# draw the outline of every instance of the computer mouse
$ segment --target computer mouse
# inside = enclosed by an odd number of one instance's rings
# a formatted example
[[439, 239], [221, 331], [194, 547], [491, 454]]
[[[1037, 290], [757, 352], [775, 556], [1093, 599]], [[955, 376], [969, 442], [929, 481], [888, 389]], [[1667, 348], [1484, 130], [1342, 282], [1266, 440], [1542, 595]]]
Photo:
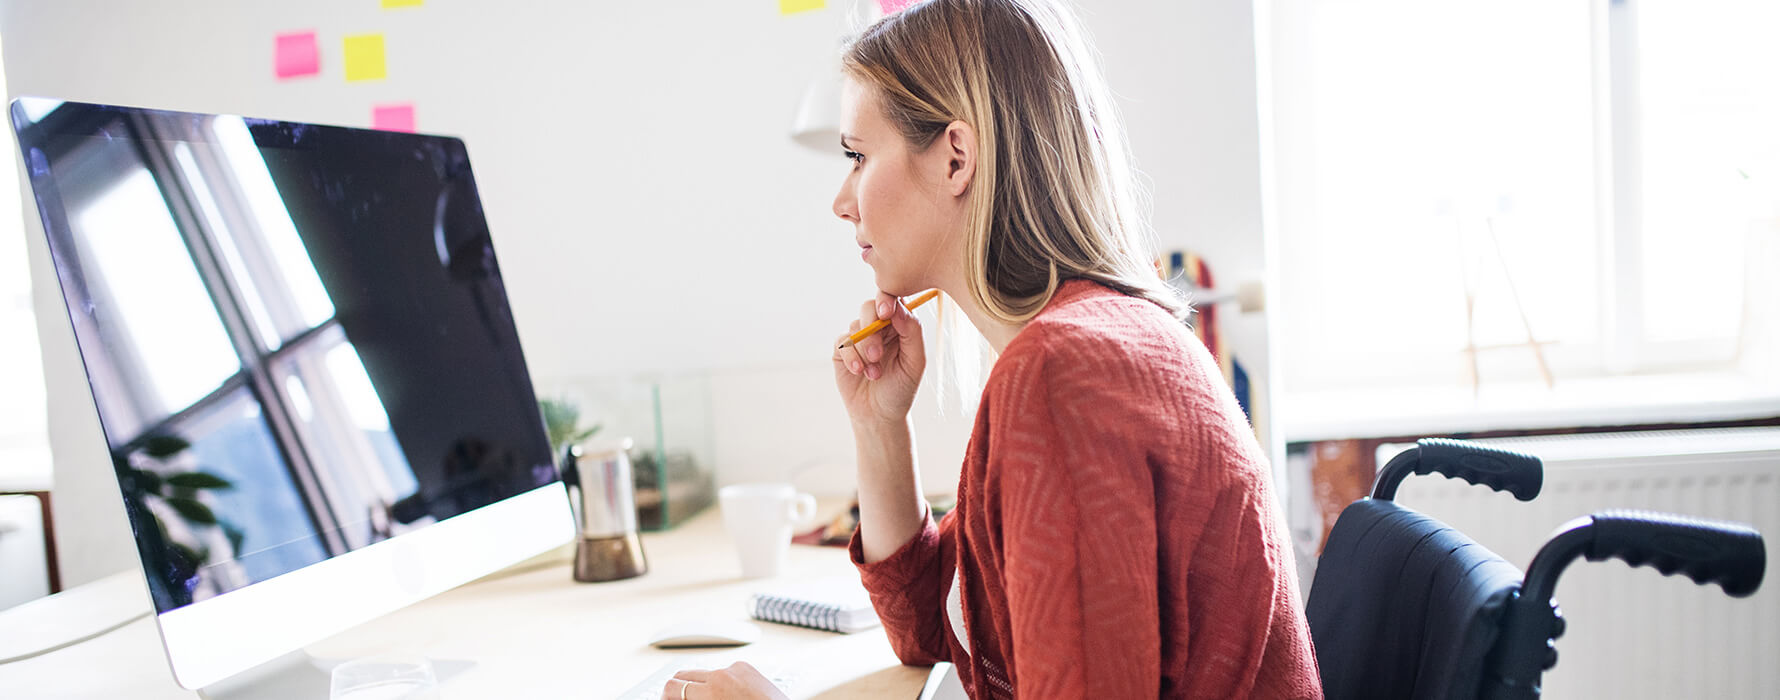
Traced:
[[740, 646], [758, 641], [762, 634], [761, 629], [753, 623], [743, 620], [716, 618], [683, 621], [661, 629], [650, 638], [649, 644], [659, 648], [710, 647]]

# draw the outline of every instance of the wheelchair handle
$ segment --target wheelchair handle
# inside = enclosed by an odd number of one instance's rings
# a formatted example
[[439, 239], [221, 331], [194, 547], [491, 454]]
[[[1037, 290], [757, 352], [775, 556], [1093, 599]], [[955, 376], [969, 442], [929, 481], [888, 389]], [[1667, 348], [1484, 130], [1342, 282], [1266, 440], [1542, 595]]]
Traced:
[[1374, 486], [1372, 498], [1391, 501], [1401, 480], [1409, 473], [1422, 474], [1438, 473], [1451, 478], [1460, 478], [1472, 484], [1486, 486], [1496, 491], [1507, 491], [1520, 501], [1530, 501], [1541, 491], [1543, 479], [1543, 463], [1538, 457], [1514, 451], [1479, 445], [1465, 441], [1441, 438], [1427, 438], [1417, 441], [1417, 447], [1399, 454], [1381, 469]]
[[1559, 575], [1575, 559], [1582, 556], [1593, 562], [1616, 557], [1634, 566], [1649, 565], [1666, 575], [1682, 573], [1701, 585], [1716, 583], [1732, 597], [1745, 597], [1758, 590], [1765, 571], [1765, 546], [1761, 534], [1747, 525], [1644, 511], [1614, 510], [1577, 518], [1561, 526], [1537, 553], [1527, 571], [1522, 594], [1530, 600], [1550, 601]]
[[1522, 589], [1510, 600], [1501, 635], [1488, 663], [1493, 669], [1484, 697], [1488, 700], [1529, 700], [1540, 697], [1540, 675], [1556, 663], [1555, 640], [1562, 635], [1566, 626], [1552, 598], [1558, 578], [1570, 563], [1581, 557], [1594, 562], [1616, 557], [1633, 566], [1649, 565], [1665, 575], [1682, 573], [1699, 585], [1716, 584], [1733, 597], [1747, 597], [1759, 589], [1765, 570], [1765, 547], [1761, 533], [1746, 525], [1643, 511], [1603, 511], [1566, 522], [1541, 548], [1529, 565]]
[[1765, 572], [1765, 548], [1762, 535], [1751, 527], [1737, 523], [1717, 522], [1669, 514], [1634, 511], [1605, 511], [1592, 516], [1595, 535], [1585, 555], [1592, 562], [1616, 557], [1633, 566], [1649, 565], [1665, 575], [1681, 573], [1700, 585], [1716, 583], [1731, 597], [1748, 597], [1759, 588]]

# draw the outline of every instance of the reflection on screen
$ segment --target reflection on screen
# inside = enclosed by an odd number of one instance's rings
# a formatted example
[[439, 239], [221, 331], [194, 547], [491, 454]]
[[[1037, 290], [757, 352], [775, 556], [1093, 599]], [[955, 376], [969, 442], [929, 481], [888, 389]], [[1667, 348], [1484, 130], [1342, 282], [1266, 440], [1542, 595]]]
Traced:
[[103, 281], [106, 296], [116, 307], [120, 331], [144, 363], [158, 368], [149, 378], [146, 398], [157, 407], [188, 405], [203, 397], [239, 368], [239, 362], [215, 313], [190, 313], [209, 306], [209, 297], [193, 265], [150, 172], [139, 166], [124, 172], [111, 186], [77, 209], [73, 222], [77, 248]]
[[157, 608], [164, 611], [263, 580], [535, 488], [556, 478], [464, 148], [455, 139], [65, 103], [55, 108], [17, 109], [14, 116], [91, 386]]

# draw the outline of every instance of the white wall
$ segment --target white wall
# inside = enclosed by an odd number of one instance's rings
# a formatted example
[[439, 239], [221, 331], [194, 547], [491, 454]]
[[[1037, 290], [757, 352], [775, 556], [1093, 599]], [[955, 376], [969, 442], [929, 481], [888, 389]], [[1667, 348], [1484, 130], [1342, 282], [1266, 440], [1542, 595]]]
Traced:
[[[835, 8], [780, 18], [772, 0], [627, 3], [430, 1], [420, 10], [381, 11], [374, 0], [305, 4], [183, 0], [149, 3], [9, 0], [0, 3], [8, 91], [24, 95], [366, 126], [373, 103], [413, 100], [420, 130], [461, 135], [469, 145], [529, 363], [540, 388], [572, 385], [589, 377], [692, 373], [708, 378], [715, 464], [722, 482], [787, 476], [810, 490], [843, 493], [853, 487], [851, 438], [829, 376], [827, 345], [873, 288], [869, 269], [855, 260], [850, 227], [828, 211], [847, 164], [794, 145], [786, 135], [798, 96], [831, 52], [849, 18]], [[1154, 221], [1165, 246], [1201, 250], [1226, 284], [1264, 278], [1252, 6], [1245, 0], [1086, 0], [1082, 13], [1124, 111], [1136, 157], [1154, 192]], [[74, 584], [132, 565], [97, 426], [40, 239], [31, 237], [57, 463], [57, 520], [66, 580]], [[916, 407], [918, 458], [929, 491], [953, 488], [971, 417], [954, 409], [943, 417], [927, 389]], [[314, 28], [322, 39], [322, 75], [283, 83], [271, 78], [272, 35]], [[1225, 333], [1250, 372], [1261, 412], [1267, 410], [1267, 334], [1263, 317], [1226, 314]], [[342, 81], [340, 37], [362, 31], [387, 34], [388, 80], [349, 84]]]

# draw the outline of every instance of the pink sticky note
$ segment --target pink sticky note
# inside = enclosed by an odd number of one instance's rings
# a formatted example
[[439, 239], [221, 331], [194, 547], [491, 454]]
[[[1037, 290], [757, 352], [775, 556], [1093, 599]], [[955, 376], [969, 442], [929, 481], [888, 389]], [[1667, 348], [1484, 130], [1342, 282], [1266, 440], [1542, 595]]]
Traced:
[[415, 117], [413, 105], [408, 103], [394, 104], [378, 105], [373, 108], [373, 128], [383, 130], [409, 132], [415, 132]]
[[275, 76], [281, 79], [317, 74], [319, 70], [319, 54], [315, 31], [304, 31], [276, 35], [275, 48]]
[[881, 10], [884, 14], [890, 14], [899, 11], [916, 2], [916, 0], [877, 0]]

